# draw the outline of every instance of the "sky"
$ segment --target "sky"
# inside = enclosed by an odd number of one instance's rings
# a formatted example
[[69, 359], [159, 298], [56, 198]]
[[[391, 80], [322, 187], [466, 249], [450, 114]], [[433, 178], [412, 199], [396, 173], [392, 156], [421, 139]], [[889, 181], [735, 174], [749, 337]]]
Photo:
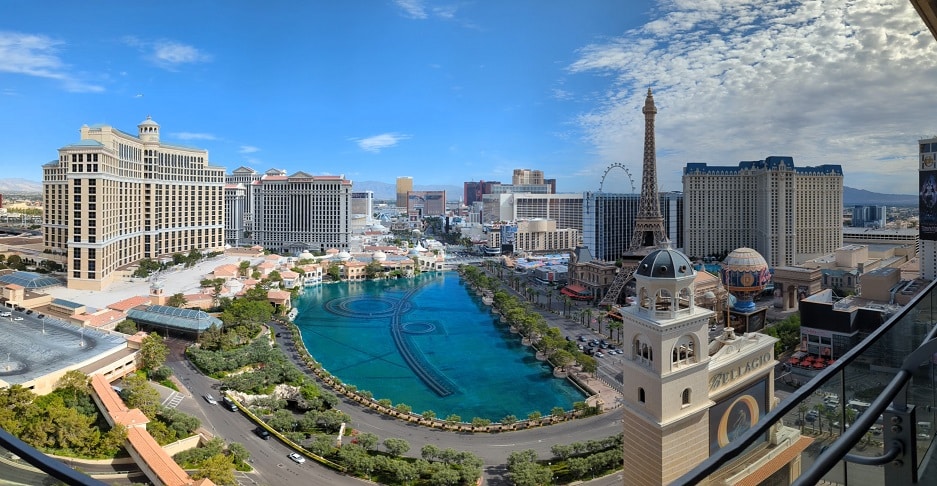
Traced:
[[4, 0], [0, 26], [0, 177], [42, 181], [41, 165], [57, 158], [57, 149], [78, 140], [81, 125], [107, 124], [131, 134], [148, 115], [160, 124], [163, 142], [208, 149], [210, 164], [233, 170], [243, 165], [261, 172], [271, 168], [391, 183], [399, 176], [412, 176], [416, 185], [462, 185], [464, 181], [495, 180], [510, 184], [513, 168], [538, 169], [557, 181], [557, 192], [640, 190], [644, 136], [643, 103], [649, 87], [657, 104], [656, 131], [658, 184], [661, 191], [682, 190], [681, 171], [690, 162], [732, 166], [774, 155], [794, 157], [795, 166], [842, 165], [845, 185], [881, 193], [916, 194], [917, 140], [937, 135], [937, 118], [930, 110], [937, 71], [937, 44], [907, 0], [589, 0], [486, 0], [224, 1], [95, 2]]

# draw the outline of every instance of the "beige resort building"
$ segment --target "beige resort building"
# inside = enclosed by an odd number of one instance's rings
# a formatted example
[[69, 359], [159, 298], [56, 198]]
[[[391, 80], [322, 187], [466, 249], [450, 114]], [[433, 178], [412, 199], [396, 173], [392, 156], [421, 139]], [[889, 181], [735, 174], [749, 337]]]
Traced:
[[66, 253], [67, 288], [87, 290], [101, 290], [124, 275], [120, 270], [144, 258], [156, 259], [176, 253], [187, 253], [193, 249], [204, 251], [222, 250], [224, 245], [224, 168], [209, 165], [207, 150], [166, 144], [160, 141], [160, 126], [148, 116], [137, 128], [136, 136], [106, 125], [81, 126], [80, 141], [60, 148], [58, 160], [43, 165], [43, 246], [54, 253]]

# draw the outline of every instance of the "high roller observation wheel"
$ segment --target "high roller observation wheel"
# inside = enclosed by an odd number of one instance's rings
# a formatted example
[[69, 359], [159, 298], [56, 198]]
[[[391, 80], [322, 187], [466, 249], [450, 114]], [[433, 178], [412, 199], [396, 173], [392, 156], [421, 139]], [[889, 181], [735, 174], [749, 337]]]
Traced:
[[619, 168], [623, 170], [627, 176], [629, 180], [632, 190], [632, 194], [634, 194], [636, 190], [633, 178], [631, 174], [629, 169], [622, 164], [615, 162], [608, 166], [604, 172], [600, 182], [599, 192], [603, 192], [603, 186], [606, 178], [610, 171], [615, 168]]

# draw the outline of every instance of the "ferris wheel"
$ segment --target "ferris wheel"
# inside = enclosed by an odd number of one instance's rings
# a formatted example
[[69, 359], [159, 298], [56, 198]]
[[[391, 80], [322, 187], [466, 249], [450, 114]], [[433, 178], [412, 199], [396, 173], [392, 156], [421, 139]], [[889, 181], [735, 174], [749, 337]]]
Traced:
[[599, 192], [603, 192], [603, 186], [606, 178], [610, 171], [615, 168], [618, 168], [624, 171], [628, 178], [629, 182], [631, 186], [631, 193], [634, 194], [636, 190], [633, 178], [628, 168], [623, 165], [623, 164], [615, 162], [608, 166], [604, 172], [600, 182]]

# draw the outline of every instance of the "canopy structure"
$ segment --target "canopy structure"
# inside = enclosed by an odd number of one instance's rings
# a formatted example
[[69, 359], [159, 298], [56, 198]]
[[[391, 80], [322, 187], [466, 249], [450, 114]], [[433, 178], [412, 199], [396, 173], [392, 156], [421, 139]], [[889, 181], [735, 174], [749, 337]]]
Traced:
[[179, 331], [189, 333], [200, 334], [214, 325], [222, 328], [222, 321], [200, 310], [194, 309], [183, 309], [169, 306], [151, 305], [150, 306], [133, 308], [128, 311], [128, 317], [139, 324], [154, 328], [156, 330]]
[[59, 285], [63, 285], [63, 281], [58, 278], [33, 272], [17, 271], [10, 274], [0, 276], [0, 285], [14, 284], [19, 285], [28, 290], [40, 289]]

